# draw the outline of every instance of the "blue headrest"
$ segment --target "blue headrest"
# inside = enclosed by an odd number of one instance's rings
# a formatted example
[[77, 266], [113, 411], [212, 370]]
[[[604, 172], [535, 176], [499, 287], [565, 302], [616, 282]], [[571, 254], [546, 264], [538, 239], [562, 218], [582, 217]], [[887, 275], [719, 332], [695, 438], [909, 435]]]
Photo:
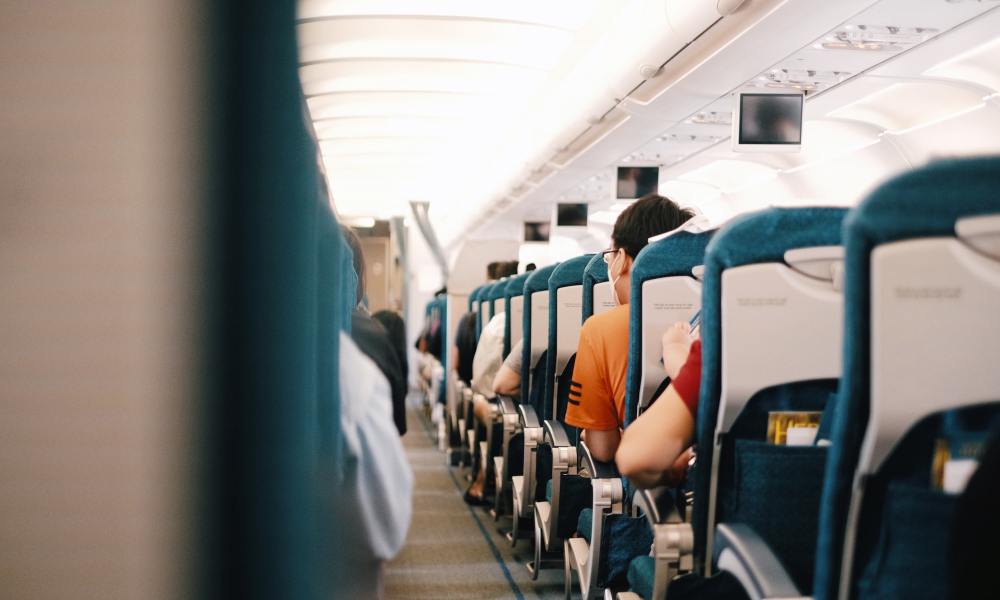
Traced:
[[702, 321], [701, 330], [703, 365], [699, 408], [697, 418], [698, 462], [705, 467], [696, 470], [695, 495], [707, 501], [696, 503], [693, 517], [696, 557], [704, 558], [707, 511], [715, 427], [717, 420], [721, 370], [721, 278], [723, 270], [743, 265], [771, 262], [783, 262], [784, 253], [790, 249], [841, 244], [841, 228], [846, 209], [825, 207], [803, 208], [771, 208], [746, 214], [733, 219], [717, 232], [706, 248], [702, 294]]
[[506, 280], [505, 295], [506, 298], [510, 298], [523, 295], [524, 284], [532, 272], [527, 272], [512, 277]]
[[487, 301], [489, 298], [491, 291], [496, 284], [496, 282], [489, 282], [482, 285], [477, 296], [477, 301], [481, 304]]
[[548, 280], [548, 288], [550, 292], [562, 287], [582, 284], [585, 269], [595, 255], [591, 254], [585, 254], [557, 264]]
[[523, 295], [524, 283], [530, 274], [529, 272], [513, 276], [505, 280], [504, 293], [504, 303], [505, 313], [509, 317], [505, 319], [504, 342], [503, 356], [506, 358], [511, 349], [511, 320], [509, 316], [511, 312], [511, 298]]
[[351, 328], [351, 321], [350, 316], [357, 303], [356, 299], [358, 284], [358, 276], [354, 269], [353, 260], [353, 253], [349, 245], [342, 235], [338, 235], [340, 247], [340, 269], [341, 276], [339, 289], [342, 296], [342, 303], [341, 310], [345, 311], [346, 317], [344, 324], [344, 329], [350, 333]]
[[478, 297], [485, 285], [480, 285], [473, 289], [468, 298], [468, 310], [470, 313], [473, 309], [475, 304], [478, 300]]
[[539, 268], [529, 273], [525, 281], [523, 291], [525, 295], [538, 291], [548, 290], [548, 282], [550, 277], [559, 263]]
[[817, 598], [835, 598], [838, 590], [845, 528], [853, 476], [869, 414], [870, 370], [869, 366], [870, 254], [876, 245], [907, 239], [934, 236], [954, 236], [955, 222], [960, 218], [1000, 212], [1000, 156], [937, 162], [894, 178], [879, 187], [844, 219], [845, 269], [845, 294], [843, 375], [839, 388], [821, 507], [814, 588]]
[[528, 401], [530, 390], [531, 354], [530, 333], [532, 325], [531, 320], [531, 298], [532, 294], [539, 291], [548, 290], [548, 280], [558, 265], [558, 263], [539, 268], [531, 272], [525, 281], [523, 291], [524, 300], [522, 322], [524, 343], [522, 345], [522, 364], [521, 397], [522, 401]]
[[496, 282], [488, 282], [481, 285], [478, 289], [478, 293], [476, 297], [476, 303], [480, 305], [487, 301], [489, 295], [491, 290], [495, 283]]
[[484, 307], [482, 305], [486, 300], [491, 288], [495, 283], [485, 283], [479, 287], [475, 298], [476, 320], [476, 334], [477, 344], [483, 329], [488, 322], [489, 316], [481, 311]]
[[582, 282], [583, 288], [582, 317], [583, 321], [593, 315], [593, 289], [596, 284], [608, 281], [607, 266], [601, 254], [595, 254], [589, 261], [584, 270]]
[[631, 275], [630, 292], [629, 341], [628, 362], [626, 382], [626, 409], [625, 420], [627, 426], [635, 417], [638, 402], [641, 368], [641, 324], [642, 288], [644, 282], [654, 279], [676, 276], [692, 276], [691, 270], [704, 262], [705, 249], [715, 231], [701, 233], [680, 232], [648, 245], [640, 251], [633, 264]]
[[550, 401], [554, 398], [555, 394], [557, 324], [557, 304], [552, 301], [559, 288], [582, 284], [585, 270], [594, 255], [586, 254], [560, 263], [549, 278], [548, 287], [550, 298], [548, 317], [548, 352], [546, 358], [544, 397]]
[[509, 283], [510, 278], [505, 278], [498, 281], [491, 286], [488, 294], [487, 299], [492, 302], [496, 300], [502, 299], [505, 297], [507, 286]]

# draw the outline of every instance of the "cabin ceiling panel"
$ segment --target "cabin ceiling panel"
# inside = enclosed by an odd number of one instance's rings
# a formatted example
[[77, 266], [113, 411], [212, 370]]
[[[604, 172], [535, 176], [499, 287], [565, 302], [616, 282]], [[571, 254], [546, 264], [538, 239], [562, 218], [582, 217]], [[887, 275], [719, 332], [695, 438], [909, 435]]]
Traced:
[[499, 3], [456, 0], [303, 0], [299, 5], [300, 77], [336, 208], [343, 214], [382, 216], [405, 213], [410, 200], [432, 200], [432, 214], [446, 214], [449, 207], [493, 196], [497, 185], [522, 169], [542, 141], [543, 133], [532, 129], [528, 106], [535, 106], [574, 66], [603, 24], [602, 17], [623, 5], [611, 0], [556, 0], [545, 2], [516, 0]]

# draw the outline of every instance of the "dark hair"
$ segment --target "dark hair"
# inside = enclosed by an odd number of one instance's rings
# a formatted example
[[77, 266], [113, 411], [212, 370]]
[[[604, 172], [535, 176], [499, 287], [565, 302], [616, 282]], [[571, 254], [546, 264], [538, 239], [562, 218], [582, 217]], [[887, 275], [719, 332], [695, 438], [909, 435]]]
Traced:
[[406, 337], [405, 324], [401, 316], [396, 312], [389, 310], [379, 310], [372, 315], [372, 318], [379, 322], [385, 329], [388, 335], [388, 338], [400, 362], [403, 371], [404, 381], [408, 376], [408, 362], [406, 348]]
[[525, 270], [525, 272], [529, 272], [535, 270], [536, 270], [537, 266], [534, 262], [530, 262], [526, 265]]
[[498, 263], [495, 279], [512, 276], [517, 274], [518, 266], [518, 261], [504, 261]]
[[353, 254], [353, 266], [356, 273], [358, 281], [356, 293], [356, 303], [359, 304], [364, 300], [366, 292], [365, 267], [365, 263], [364, 256], [359, 238], [351, 228], [342, 225], [341, 229], [345, 239]]
[[649, 238], [675, 229], [693, 217], [694, 213], [689, 209], [682, 209], [668, 198], [652, 193], [644, 196], [636, 201], [623, 211], [617, 219], [612, 232], [613, 247], [624, 249], [627, 254], [633, 258], [647, 245]]
[[495, 261], [487, 264], [487, 278], [491, 280], [496, 280], [517, 274], [518, 265], [518, 261]]

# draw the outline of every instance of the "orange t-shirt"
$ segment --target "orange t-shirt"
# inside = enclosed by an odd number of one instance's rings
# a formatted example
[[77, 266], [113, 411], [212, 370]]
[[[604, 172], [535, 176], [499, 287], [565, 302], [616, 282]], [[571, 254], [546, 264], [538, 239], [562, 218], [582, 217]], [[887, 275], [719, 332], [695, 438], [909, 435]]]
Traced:
[[584, 324], [581, 329], [565, 419], [567, 424], [580, 428], [606, 431], [621, 427], [624, 421], [624, 407], [628, 351], [629, 305], [623, 305], [601, 314], [590, 317]]

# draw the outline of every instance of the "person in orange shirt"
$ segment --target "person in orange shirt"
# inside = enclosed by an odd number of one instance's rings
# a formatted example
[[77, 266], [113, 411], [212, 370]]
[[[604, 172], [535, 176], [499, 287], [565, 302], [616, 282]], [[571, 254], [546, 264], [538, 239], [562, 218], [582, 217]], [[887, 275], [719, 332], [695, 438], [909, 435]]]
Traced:
[[567, 424], [583, 429], [583, 436], [594, 458], [604, 462], [612, 462], [619, 444], [624, 420], [625, 386], [628, 352], [630, 276], [634, 259], [651, 237], [676, 229], [695, 215], [691, 210], [679, 208], [673, 201], [656, 194], [647, 194], [625, 209], [617, 219], [612, 232], [612, 247], [603, 252], [617, 307], [602, 314], [590, 317], [584, 324], [581, 330], [565, 420]]

